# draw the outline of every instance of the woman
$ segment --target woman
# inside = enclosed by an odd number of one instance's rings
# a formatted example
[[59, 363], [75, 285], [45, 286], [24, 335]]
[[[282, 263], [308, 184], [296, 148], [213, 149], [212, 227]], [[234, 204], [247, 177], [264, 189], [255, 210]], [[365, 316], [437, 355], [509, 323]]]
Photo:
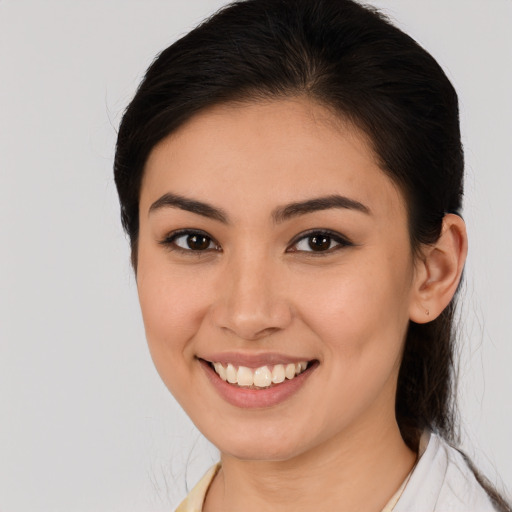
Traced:
[[464, 224], [460, 216], [463, 168], [456, 93], [437, 63], [422, 48], [378, 14], [349, 0], [250, 0], [229, 6], [167, 49], [153, 63], [124, 116], [119, 132], [115, 170], [124, 226], [130, 236], [133, 262], [149, 347], [162, 379], [201, 431], [221, 450], [221, 461], [201, 481], [178, 511], [303, 510], [489, 511], [511, 509], [450, 443], [455, 442], [453, 387], [453, 299], [459, 284], [468, 247]]

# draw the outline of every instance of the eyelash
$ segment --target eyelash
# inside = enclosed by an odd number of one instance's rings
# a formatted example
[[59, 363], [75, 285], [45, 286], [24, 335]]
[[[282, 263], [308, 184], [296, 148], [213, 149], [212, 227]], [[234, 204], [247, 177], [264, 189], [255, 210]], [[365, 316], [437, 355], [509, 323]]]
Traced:
[[322, 256], [336, 251], [342, 248], [354, 246], [352, 242], [345, 237], [336, 232], [323, 229], [311, 229], [296, 236], [289, 247], [296, 246], [300, 241], [314, 238], [315, 237], [324, 237], [330, 239], [331, 244], [333, 242], [337, 244], [333, 247], [329, 247], [327, 250], [319, 251], [313, 251], [315, 250], [307, 251], [294, 249], [287, 249], [287, 252], [291, 252], [296, 253], [301, 252], [308, 253], [315, 256]]
[[[196, 255], [200, 255], [200, 253], [213, 250], [221, 252], [220, 246], [216, 240], [212, 238], [209, 234], [201, 230], [184, 229], [173, 232], [168, 235], [161, 241], [159, 243], [164, 246], [170, 250], [185, 253], [195, 253]], [[182, 237], [190, 237], [195, 235], [206, 238], [210, 241], [210, 246], [212, 242], [217, 246], [213, 249], [207, 248], [202, 250], [186, 249], [177, 245], [176, 240]]]
[[[346, 238], [335, 232], [323, 229], [311, 229], [296, 236], [288, 247], [287, 252], [296, 253], [308, 253], [309, 255], [320, 256], [326, 255], [345, 247], [350, 247], [355, 245]], [[170, 250], [185, 253], [199, 255], [206, 252], [215, 251], [221, 252], [222, 250], [216, 240], [207, 233], [201, 230], [184, 229], [173, 232], [168, 235], [159, 243]], [[323, 237], [329, 239], [329, 248], [325, 250], [317, 251], [312, 250], [308, 251], [304, 250], [290, 249], [301, 241], [314, 238], [315, 237]], [[190, 237], [196, 235], [209, 240], [208, 248], [200, 249], [184, 248], [176, 244], [176, 240], [182, 237]], [[216, 246], [213, 248], [209, 247], [212, 243]], [[337, 245], [330, 247], [333, 242]]]

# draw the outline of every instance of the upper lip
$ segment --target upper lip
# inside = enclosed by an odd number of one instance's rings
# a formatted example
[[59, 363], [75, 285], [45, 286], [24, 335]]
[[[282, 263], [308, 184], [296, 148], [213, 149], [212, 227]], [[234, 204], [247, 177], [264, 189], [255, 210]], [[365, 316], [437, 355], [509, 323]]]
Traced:
[[235, 352], [222, 352], [218, 353], [198, 356], [198, 358], [211, 363], [219, 363], [226, 365], [230, 363], [235, 366], [244, 366], [250, 368], [256, 368], [281, 364], [297, 363], [306, 361], [307, 362], [313, 359], [309, 357], [294, 356], [277, 353], [266, 353], [254, 354]]

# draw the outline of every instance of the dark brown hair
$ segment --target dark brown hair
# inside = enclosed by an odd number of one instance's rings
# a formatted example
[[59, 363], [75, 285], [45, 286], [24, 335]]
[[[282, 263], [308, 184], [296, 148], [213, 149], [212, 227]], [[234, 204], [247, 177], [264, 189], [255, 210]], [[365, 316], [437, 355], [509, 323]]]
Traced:
[[[122, 223], [130, 238], [133, 264], [136, 270], [139, 196], [145, 162], [154, 146], [202, 109], [225, 102], [304, 96], [327, 107], [362, 130], [369, 137], [381, 168], [400, 188], [408, 205], [410, 239], [413, 250], [438, 240], [445, 213], [460, 213], [463, 190], [463, 151], [461, 146], [457, 95], [446, 75], [434, 59], [410, 37], [394, 26], [379, 12], [350, 0], [247, 0], [229, 5], [162, 52], [149, 68], [120, 125], [115, 162], [115, 178], [120, 198]], [[454, 340], [453, 323], [454, 305], [453, 301], [438, 318], [426, 324], [410, 323], [398, 380], [396, 416], [404, 441], [416, 450], [420, 433], [426, 428], [438, 433], [450, 442], [457, 443], [454, 391]], [[510, 510], [504, 500], [487, 484], [488, 493], [502, 510]]]

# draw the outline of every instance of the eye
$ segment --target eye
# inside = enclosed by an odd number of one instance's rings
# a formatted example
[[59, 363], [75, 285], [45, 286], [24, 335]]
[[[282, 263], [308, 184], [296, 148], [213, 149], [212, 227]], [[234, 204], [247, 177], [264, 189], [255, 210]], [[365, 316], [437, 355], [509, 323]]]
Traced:
[[191, 252], [203, 252], [211, 250], [220, 250], [220, 249], [216, 241], [204, 232], [193, 230], [180, 230], [169, 235], [162, 241], [160, 243], [172, 249]]
[[298, 236], [290, 247], [289, 252], [310, 252], [321, 253], [332, 252], [343, 247], [349, 246], [353, 246], [353, 244], [341, 235], [330, 231], [320, 230], [315, 230]]

